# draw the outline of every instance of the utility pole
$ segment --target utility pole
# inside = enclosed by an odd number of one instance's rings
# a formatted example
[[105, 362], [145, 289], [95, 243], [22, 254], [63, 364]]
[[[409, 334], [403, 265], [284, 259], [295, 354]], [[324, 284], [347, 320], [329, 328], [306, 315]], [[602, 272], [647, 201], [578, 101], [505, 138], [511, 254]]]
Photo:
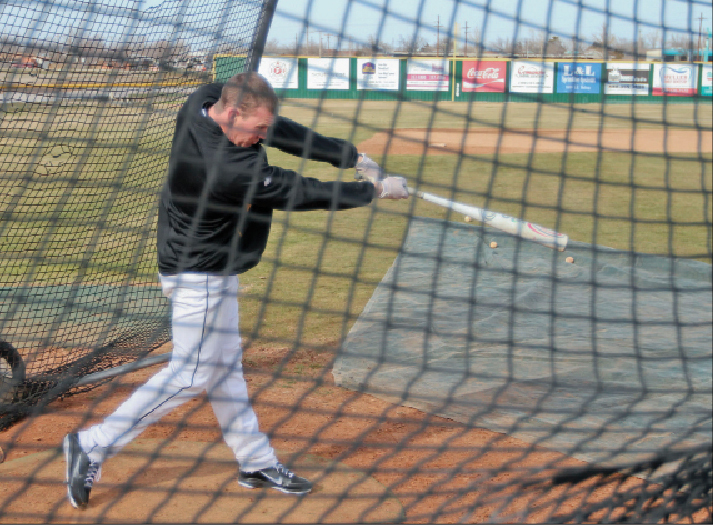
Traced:
[[642, 35], [642, 31], [640, 27], [638, 30], [638, 37], [636, 42], [634, 48], [635, 59], [638, 61], [640, 56], [644, 53], [644, 49]]
[[439, 55], [439, 51], [440, 33], [440, 26], [441, 28], [440, 21], [440, 15], [438, 15], [437, 28], [437, 36], [436, 53], [436, 57], [440, 56]]
[[467, 56], [467, 49], [468, 29], [468, 25], [467, 21], [465, 22], [464, 37], [465, 37], [464, 42], [464, 52], [463, 54], [466, 58]]
[[703, 61], [701, 44], [702, 32], [702, 21], [708, 18], [702, 17], [702, 11], [699, 17], [699, 31], [698, 48], [698, 52], [699, 58], [702, 62]]

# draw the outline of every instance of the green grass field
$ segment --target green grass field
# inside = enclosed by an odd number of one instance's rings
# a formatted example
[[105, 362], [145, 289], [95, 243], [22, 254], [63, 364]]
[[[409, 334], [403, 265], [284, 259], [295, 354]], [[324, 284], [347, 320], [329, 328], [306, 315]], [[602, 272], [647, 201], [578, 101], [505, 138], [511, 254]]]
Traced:
[[[154, 236], [156, 194], [164, 177], [173, 122], [173, 108], [157, 103], [150, 117], [133, 110], [86, 105], [57, 107], [53, 114], [31, 114], [17, 110], [0, 123], [1, 244], [0, 261], [5, 274], [4, 284], [128, 281], [156, 283]], [[388, 158], [388, 169], [409, 175], [422, 189], [528, 220], [569, 234], [570, 239], [620, 249], [711, 261], [711, 154], [669, 156], [616, 153], [478, 155], [460, 159], [455, 155], [430, 156], [422, 165], [420, 155], [393, 155]], [[243, 332], [255, 345], [287, 346], [297, 341], [308, 346], [330, 345], [344, 337], [398, 253], [411, 215], [462, 221], [464, 217], [416, 199], [405, 202], [380, 201], [373, 207], [340, 212], [276, 213], [271, 239], [261, 265], [241, 276]], [[555, 105], [479, 103], [471, 107], [462, 103], [406, 103], [309, 100], [285, 102], [281, 113], [327, 134], [360, 143], [379, 130], [394, 128], [501, 128], [630, 128], [635, 118], [638, 127], [684, 126], [711, 129], [710, 104], [669, 104]], [[269, 156], [271, 163], [326, 180], [352, 180], [353, 171], [341, 172], [324, 164], [307, 162], [271, 149]]]

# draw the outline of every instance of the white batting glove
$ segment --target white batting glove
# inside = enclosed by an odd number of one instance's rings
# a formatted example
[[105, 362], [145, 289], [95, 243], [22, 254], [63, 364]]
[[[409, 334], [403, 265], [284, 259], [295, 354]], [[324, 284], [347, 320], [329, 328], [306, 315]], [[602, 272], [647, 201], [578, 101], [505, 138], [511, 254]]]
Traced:
[[356, 167], [356, 172], [355, 178], [359, 180], [367, 180], [373, 183], [382, 180], [382, 171], [378, 164], [367, 156], [366, 154], [360, 153]]
[[377, 194], [379, 198], [398, 199], [405, 199], [409, 197], [408, 187], [406, 178], [394, 176], [389, 176], [375, 184]]

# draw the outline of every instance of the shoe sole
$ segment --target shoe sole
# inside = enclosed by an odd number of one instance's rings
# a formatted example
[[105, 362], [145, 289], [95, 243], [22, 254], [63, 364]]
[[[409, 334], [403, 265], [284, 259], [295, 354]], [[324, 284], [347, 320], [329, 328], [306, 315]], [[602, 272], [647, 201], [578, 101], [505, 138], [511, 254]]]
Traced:
[[277, 490], [284, 493], [294, 495], [303, 495], [311, 492], [311, 488], [304, 490], [291, 490], [275, 484], [270, 484], [260, 480], [237, 481], [238, 482], [240, 486], [251, 489], [257, 489], [265, 487]]
[[65, 481], [67, 485], [67, 490], [68, 498], [71, 504], [75, 508], [85, 508], [87, 504], [81, 505], [73, 498], [70, 482], [71, 478], [72, 454], [70, 440], [68, 436], [65, 436], [63, 443], [63, 449], [65, 458], [66, 466]]

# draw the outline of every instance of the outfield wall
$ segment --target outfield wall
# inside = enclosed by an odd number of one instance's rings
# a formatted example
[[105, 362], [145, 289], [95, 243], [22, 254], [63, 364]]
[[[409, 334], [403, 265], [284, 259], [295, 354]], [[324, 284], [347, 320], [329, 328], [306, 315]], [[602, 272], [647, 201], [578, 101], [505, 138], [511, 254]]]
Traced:
[[[660, 102], [664, 99], [677, 102], [711, 101], [713, 73], [710, 63], [683, 63], [583, 62], [524, 59], [493, 59], [483, 60], [460, 58], [363, 58], [265, 57], [261, 61], [259, 70], [283, 98], [325, 98], [329, 99], [486, 101], [592, 103], [605, 102], [631, 102], [633, 98], [641, 102]], [[217, 81], [224, 81], [242, 69], [245, 57], [230, 55], [215, 55], [213, 75]]]

